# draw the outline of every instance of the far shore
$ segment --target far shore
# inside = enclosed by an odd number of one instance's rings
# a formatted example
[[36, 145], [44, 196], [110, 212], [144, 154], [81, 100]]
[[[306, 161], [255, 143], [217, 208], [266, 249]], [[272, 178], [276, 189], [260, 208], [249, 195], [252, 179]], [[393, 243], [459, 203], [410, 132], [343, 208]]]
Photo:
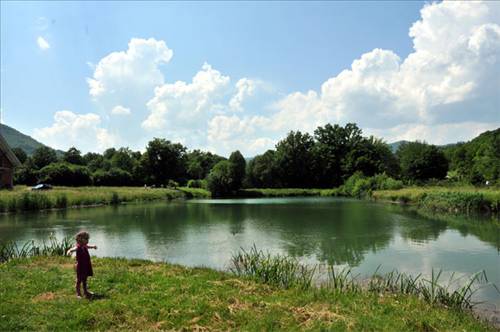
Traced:
[[[94, 207], [111, 205], [182, 199], [206, 199], [211, 198], [211, 193], [207, 190], [200, 188], [177, 187], [173, 188], [117, 187], [55, 187], [49, 190], [33, 191], [28, 186], [17, 186], [12, 190], [0, 190], [0, 213], [15, 213], [25, 211], [37, 211], [72, 208]], [[470, 186], [415, 186], [394, 190], [377, 190], [370, 192], [364, 192], [355, 198], [367, 199], [384, 203], [394, 203], [412, 206], [427, 213], [432, 212], [448, 215], [477, 215], [498, 216], [500, 209], [500, 188], [481, 188]], [[316, 196], [331, 197], [353, 197], [340, 188], [329, 189], [279, 188], [262, 188], [240, 189], [232, 198], [261, 198], [284, 197]]]

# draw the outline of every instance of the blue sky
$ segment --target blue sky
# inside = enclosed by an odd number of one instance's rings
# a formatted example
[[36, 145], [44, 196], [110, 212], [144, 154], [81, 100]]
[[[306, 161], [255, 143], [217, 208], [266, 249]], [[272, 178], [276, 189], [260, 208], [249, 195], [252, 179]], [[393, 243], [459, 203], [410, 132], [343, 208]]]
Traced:
[[[424, 2], [206, 2], [194, 3], [154, 2], [114, 2], [1, 2], [1, 105], [3, 122], [52, 146], [66, 150], [72, 144], [85, 151], [125, 145], [140, 150], [151, 137], [161, 137], [182, 142], [190, 148], [208, 149], [225, 155], [238, 148], [248, 155], [262, 153], [290, 130], [312, 131], [316, 126], [328, 123], [358, 122], [366, 134], [374, 134], [387, 140], [420, 138], [438, 144], [471, 138], [483, 130], [498, 127], [500, 122], [498, 97], [494, 90], [500, 84], [491, 73], [498, 73], [498, 3], [468, 4], [427, 4], [427, 15], [421, 15]], [[487, 67], [469, 64], [487, 57], [491, 60]], [[408, 33], [415, 22], [422, 22], [411, 37]], [[470, 11], [477, 13], [467, 21], [459, 18]], [[99, 89], [93, 92], [89, 79], [95, 81]], [[478, 94], [478, 89], [484, 86], [491, 87]], [[464, 48], [471, 54], [461, 55]], [[471, 107], [480, 111], [470, 114]]]

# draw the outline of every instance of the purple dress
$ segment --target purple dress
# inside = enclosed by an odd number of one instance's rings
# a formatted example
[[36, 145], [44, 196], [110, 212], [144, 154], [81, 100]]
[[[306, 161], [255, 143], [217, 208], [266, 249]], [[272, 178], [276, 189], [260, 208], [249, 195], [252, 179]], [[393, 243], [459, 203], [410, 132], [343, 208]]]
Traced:
[[76, 255], [76, 262], [77, 260], [76, 269], [77, 277], [79, 280], [83, 280], [90, 276], [93, 276], [93, 272], [90, 257], [87, 246], [77, 246]]

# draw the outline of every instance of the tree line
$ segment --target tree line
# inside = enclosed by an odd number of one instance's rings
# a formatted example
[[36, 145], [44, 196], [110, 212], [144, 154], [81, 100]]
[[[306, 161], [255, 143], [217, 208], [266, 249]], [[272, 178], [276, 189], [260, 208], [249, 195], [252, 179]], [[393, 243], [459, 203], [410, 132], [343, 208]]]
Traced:
[[19, 148], [13, 150], [23, 165], [16, 170], [15, 182], [21, 184], [49, 183], [56, 185], [79, 186], [85, 185], [108, 186], [135, 186], [139, 185], [172, 186], [184, 185], [209, 189], [216, 196], [230, 195], [242, 187], [251, 188], [331, 188], [343, 185], [354, 173], [369, 177], [380, 174], [409, 183], [420, 183], [433, 179], [444, 179], [447, 175], [452, 180], [478, 184], [488, 181], [493, 183], [498, 181], [500, 169], [500, 129], [484, 133], [472, 141], [443, 148], [421, 142], [410, 142], [402, 144], [394, 154], [383, 140], [371, 136], [365, 138], [356, 124], [349, 123], [344, 126], [328, 124], [315, 130], [313, 134], [292, 131], [276, 144], [275, 148], [253, 158], [248, 163], [239, 151], [233, 152], [228, 159], [212, 153], [198, 150], [189, 151], [181, 144], [159, 138], [151, 139], [144, 152], [134, 151], [128, 148], [109, 148], [101, 154], [90, 152], [83, 155], [74, 147], [58, 156], [55, 150], [45, 146], [38, 148], [30, 157]]

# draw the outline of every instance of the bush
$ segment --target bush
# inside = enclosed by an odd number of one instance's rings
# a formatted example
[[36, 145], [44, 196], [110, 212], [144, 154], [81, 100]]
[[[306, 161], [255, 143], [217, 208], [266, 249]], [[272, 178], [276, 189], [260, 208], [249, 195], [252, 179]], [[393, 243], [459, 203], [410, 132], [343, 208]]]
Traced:
[[211, 193], [213, 197], [220, 197], [229, 195], [234, 194], [234, 168], [232, 163], [224, 160], [217, 163], [211, 171], [208, 176], [208, 189]]
[[94, 185], [99, 186], [127, 186], [131, 185], [133, 181], [132, 176], [128, 171], [123, 170], [119, 168], [111, 168], [109, 171], [99, 170], [93, 173], [93, 179]]
[[396, 180], [386, 175], [385, 173], [376, 175], [372, 177], [365, 177], [361, 172], [357, 172], [350, 176], [346, 181], [342, 187], [341, 185], [340, 191], [343, 195], [355, 197], [361, 197], [365, 195], [369, 195], [372, 191], [377, 190], [392, 190], [401, 189], [403, 185], [402, 181]]
[[89, 172], [86, 166], [81, 166], [73, 165], [63, 162], [61, 163], [54, 163], [44, 167], [39, 172], [38, 179], [39, 183], [49, 183], [53, 185], [74, 186], [86, 186], [92, 184], [92, 180]]
[[174, 189], [178, 187], [179, 187], [179, 183], [171, 179], [169, 179], [167, 183], [167, 188], [174, 188]]
[[207, 189], [207, 181], [205, 180], [199, 180], [201, 179], [193, 180], [194, 179], [187, 181], [187, 187], [190, 188], [194, 188]]
[[29, 166], [23, 165], [24, 166], [17, 167], [15, 170], [14, 179], [14, 183], [17, 184], [34, 185], [37, 183], [37, 171], [33, 169], [33, 168]]

